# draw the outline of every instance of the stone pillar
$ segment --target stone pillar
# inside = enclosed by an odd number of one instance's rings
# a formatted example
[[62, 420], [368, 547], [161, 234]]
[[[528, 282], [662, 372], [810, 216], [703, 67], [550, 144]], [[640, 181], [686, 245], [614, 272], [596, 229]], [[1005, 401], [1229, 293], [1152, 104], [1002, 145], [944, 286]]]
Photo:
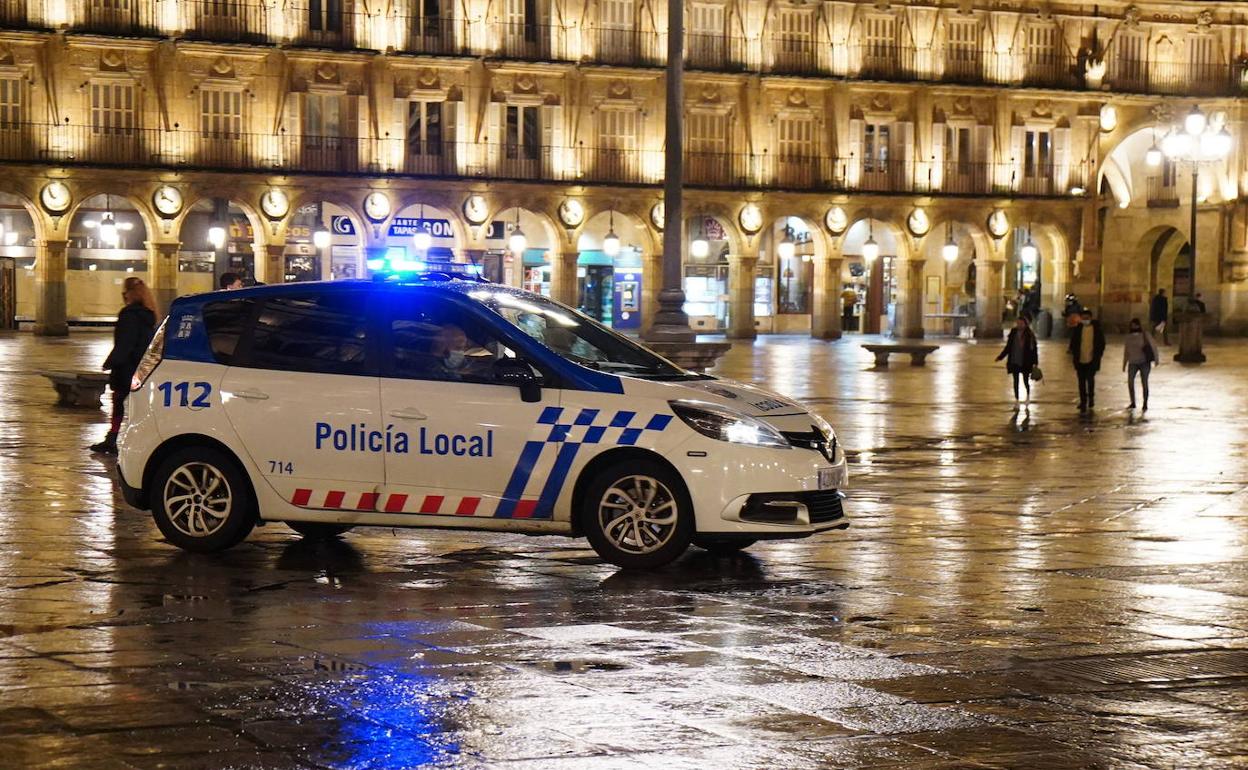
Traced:
[[64, 336], [68, 335], [67, 310], [67, 251], [69, 242], [65, 240], [36, 240], [35, 285], [36, 289], [34, 334], [44, 336]]
[[896, 336], [909, 339], [920, 339], [924, 337], [925, 331], [923, 325], [924, 291], [923, 281], [924, 277], [925, 260], [905, 260], [900, 263], [904, 266], [904, 279], [901, 284], [900, 311], [896, 326]]
[[658, 297], [662, 282], [662, 256], [660, 252], [653, 254], [643, 254], [641, 260], [642, 264], [641, 277], [642, 282], [641, 295], [641, 333], [643, 337], [648, 333], [653, 323], [658, 307]]
[[578, 304], [577, 261], [579, 254], [575, 252], [564, 252], [554, 256], [552, 263], [551, 292], [552, 299], [574, 307]]
[[814, 284], [812, 294], [812, 318], [811, 337], [818, 339], [838, 339], [843, 335], [842, 324], [841, 274], [843, 261], [838, 252], [836, 256], [816, 261], [814, 268]]
[[267, 284], [279, 284], [285, 281], [284, 259], [285, 251], [285, 244], [271, 244], [263, 245], [257, 244], [253, 247], [255, 255], [257, 278]]
[[149, 275], [150, 285], [159, 313], [167, 314], [172, 302], [177, 296], [177, 280], [180, 242], [148, 242]]
[[729, 322], [726, 336], [735, 339], [754, 339], [757, 335], [754, 320], [754, 288], [755, 271], [758, 259], [757, 255], [729, 257]]
[[988, 259], [977, 260], [976, 313], [976, 337], [983, 339], [999, 339], [1002, 335], [1002, 302], [1004, 261]]

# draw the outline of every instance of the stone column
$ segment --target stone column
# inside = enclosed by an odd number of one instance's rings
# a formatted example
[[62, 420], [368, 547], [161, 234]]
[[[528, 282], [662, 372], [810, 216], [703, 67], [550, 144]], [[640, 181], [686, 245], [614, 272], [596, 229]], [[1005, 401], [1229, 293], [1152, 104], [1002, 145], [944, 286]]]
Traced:
[[578, 301], [577, 260], [579, 255], [576, 251], [561, 253], [553, 256], [552, 264], [551, 293], [552, 298], [567, 305], [575, 307]]
[[658, 297], [662, 282], [662, 256], [659, 252], [654, 254], [643, 254], [641, 260], [642, 264], [641, 277], [642, 284], [641, 291], [641, 333], [643, 337], [648, 333], [653, 324], [658, 307]]
[[758, 260], [757, 255], [729, 257], [729, 323], [726, 336], [733, 339], [754, 339], [757, 335], [753, 313], [755, 271]]
[[976, 337], [983, 339], [999, 339], [1002, 335], [1002, 302], [1004, 261], [985, 259], [977, 261], [976, 310]]
[[34, 334], [44, 336], [64, 336], [68, 335], [67, 310], [67, 251], [69, 242], [65, 240], [41, 240], [36, 242], [35, 284], [36, 288]]
[[924, 337], [925, 332], [923, 324], [924, 290], [923, 284], [925, 260], [903, 260], [905, 276], [901, 286], [900, 317], [897, 322], [896, 336], [909, 339], [920, 339]]
[[842, 324], [841, 275], [843, 260], [838, 251], [835, 256], [816, 261], [814, 268], [814, 284], [812, 294], [812, 320], [811, 337], [818, 339], [839, 339], [842, 335]]
[[159, 313], [167, 314], [172, 302], [177, 296], [177, 277], [180, 248], [180, 242], [148, 242], [149, 275], [151, 288]]
[[285, 281], [284, 259], [285, 251], [285, 244], [269, 244], [263, 245], [257, 244], [253, 246], [255, 255], [257, 278], [267, 284], [279, 284]]

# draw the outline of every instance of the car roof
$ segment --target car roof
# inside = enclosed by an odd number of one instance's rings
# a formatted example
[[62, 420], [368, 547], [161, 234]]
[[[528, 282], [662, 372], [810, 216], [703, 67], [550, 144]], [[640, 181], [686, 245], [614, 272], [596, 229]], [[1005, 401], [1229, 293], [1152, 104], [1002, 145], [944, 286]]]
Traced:
[[540, 296], [527, 291], [513, 287], [481, 281], [457, 278], [437, 279], [410, 278], [398, 280], [341, 279], [278, 284], [266, 284], [225, 291], [216, 291], [180, 297], [176, 302], [187, 302], [197, 304], [212, 301], [243, 299], [261, 299], [295, 294], [349, 291], [381, 292], [416, 288], [431, 291], [465, 295], [475, 291], [505, 292], [519, 296]]

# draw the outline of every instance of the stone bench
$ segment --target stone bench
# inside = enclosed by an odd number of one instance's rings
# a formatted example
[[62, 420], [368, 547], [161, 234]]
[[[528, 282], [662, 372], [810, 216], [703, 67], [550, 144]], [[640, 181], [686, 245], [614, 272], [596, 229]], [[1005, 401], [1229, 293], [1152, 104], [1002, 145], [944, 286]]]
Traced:
[[97, 372], [57, 371], [44, 371], [39, 373], [50, 380], [58, 395], [58, 404], [63, 406], [80, 407], [99, 407], [102, 402], [102, 396], [108, 385], [109, 376], [105, 373]]
[[911, 355], [911, 366], [924, 366], [926, 357], [931, 353], [938, 350], [939, 346], [935, 345], [915, 344], [864, 344], [861, 345], [875, 356], [875, 364], [879, 367], [887, 367], [889, 362], [889, 356], [894, 353], [903, 353]]

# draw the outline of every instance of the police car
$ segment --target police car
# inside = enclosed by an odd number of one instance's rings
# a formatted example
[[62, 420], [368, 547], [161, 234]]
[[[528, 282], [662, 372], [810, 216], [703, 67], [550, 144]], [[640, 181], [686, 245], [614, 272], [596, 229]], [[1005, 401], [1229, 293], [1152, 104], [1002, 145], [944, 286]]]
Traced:
[[171, 543], [191, 551], [218, 551], [241, 542], [257, 524], [281, 520], [306, 537], [332, 537], [358, 525], [458, 528], [586, 537], [602, 559], [626, 568], [652, 568], [671, 562], [692, 544], [717, 552], [738, 550], [760, 539], [803, 537], [848, 524], [841, 509], [847, 461], [828, 422], [784, 398], [758, 389], [683, 370], [643, 346], [546, 297], [448, 272], [428, 270], [387, 280], [287, 284], [184, 297], [175, 301], [134, 377], [117, 465], [127, 502], [152, 513], [161, 532]]

